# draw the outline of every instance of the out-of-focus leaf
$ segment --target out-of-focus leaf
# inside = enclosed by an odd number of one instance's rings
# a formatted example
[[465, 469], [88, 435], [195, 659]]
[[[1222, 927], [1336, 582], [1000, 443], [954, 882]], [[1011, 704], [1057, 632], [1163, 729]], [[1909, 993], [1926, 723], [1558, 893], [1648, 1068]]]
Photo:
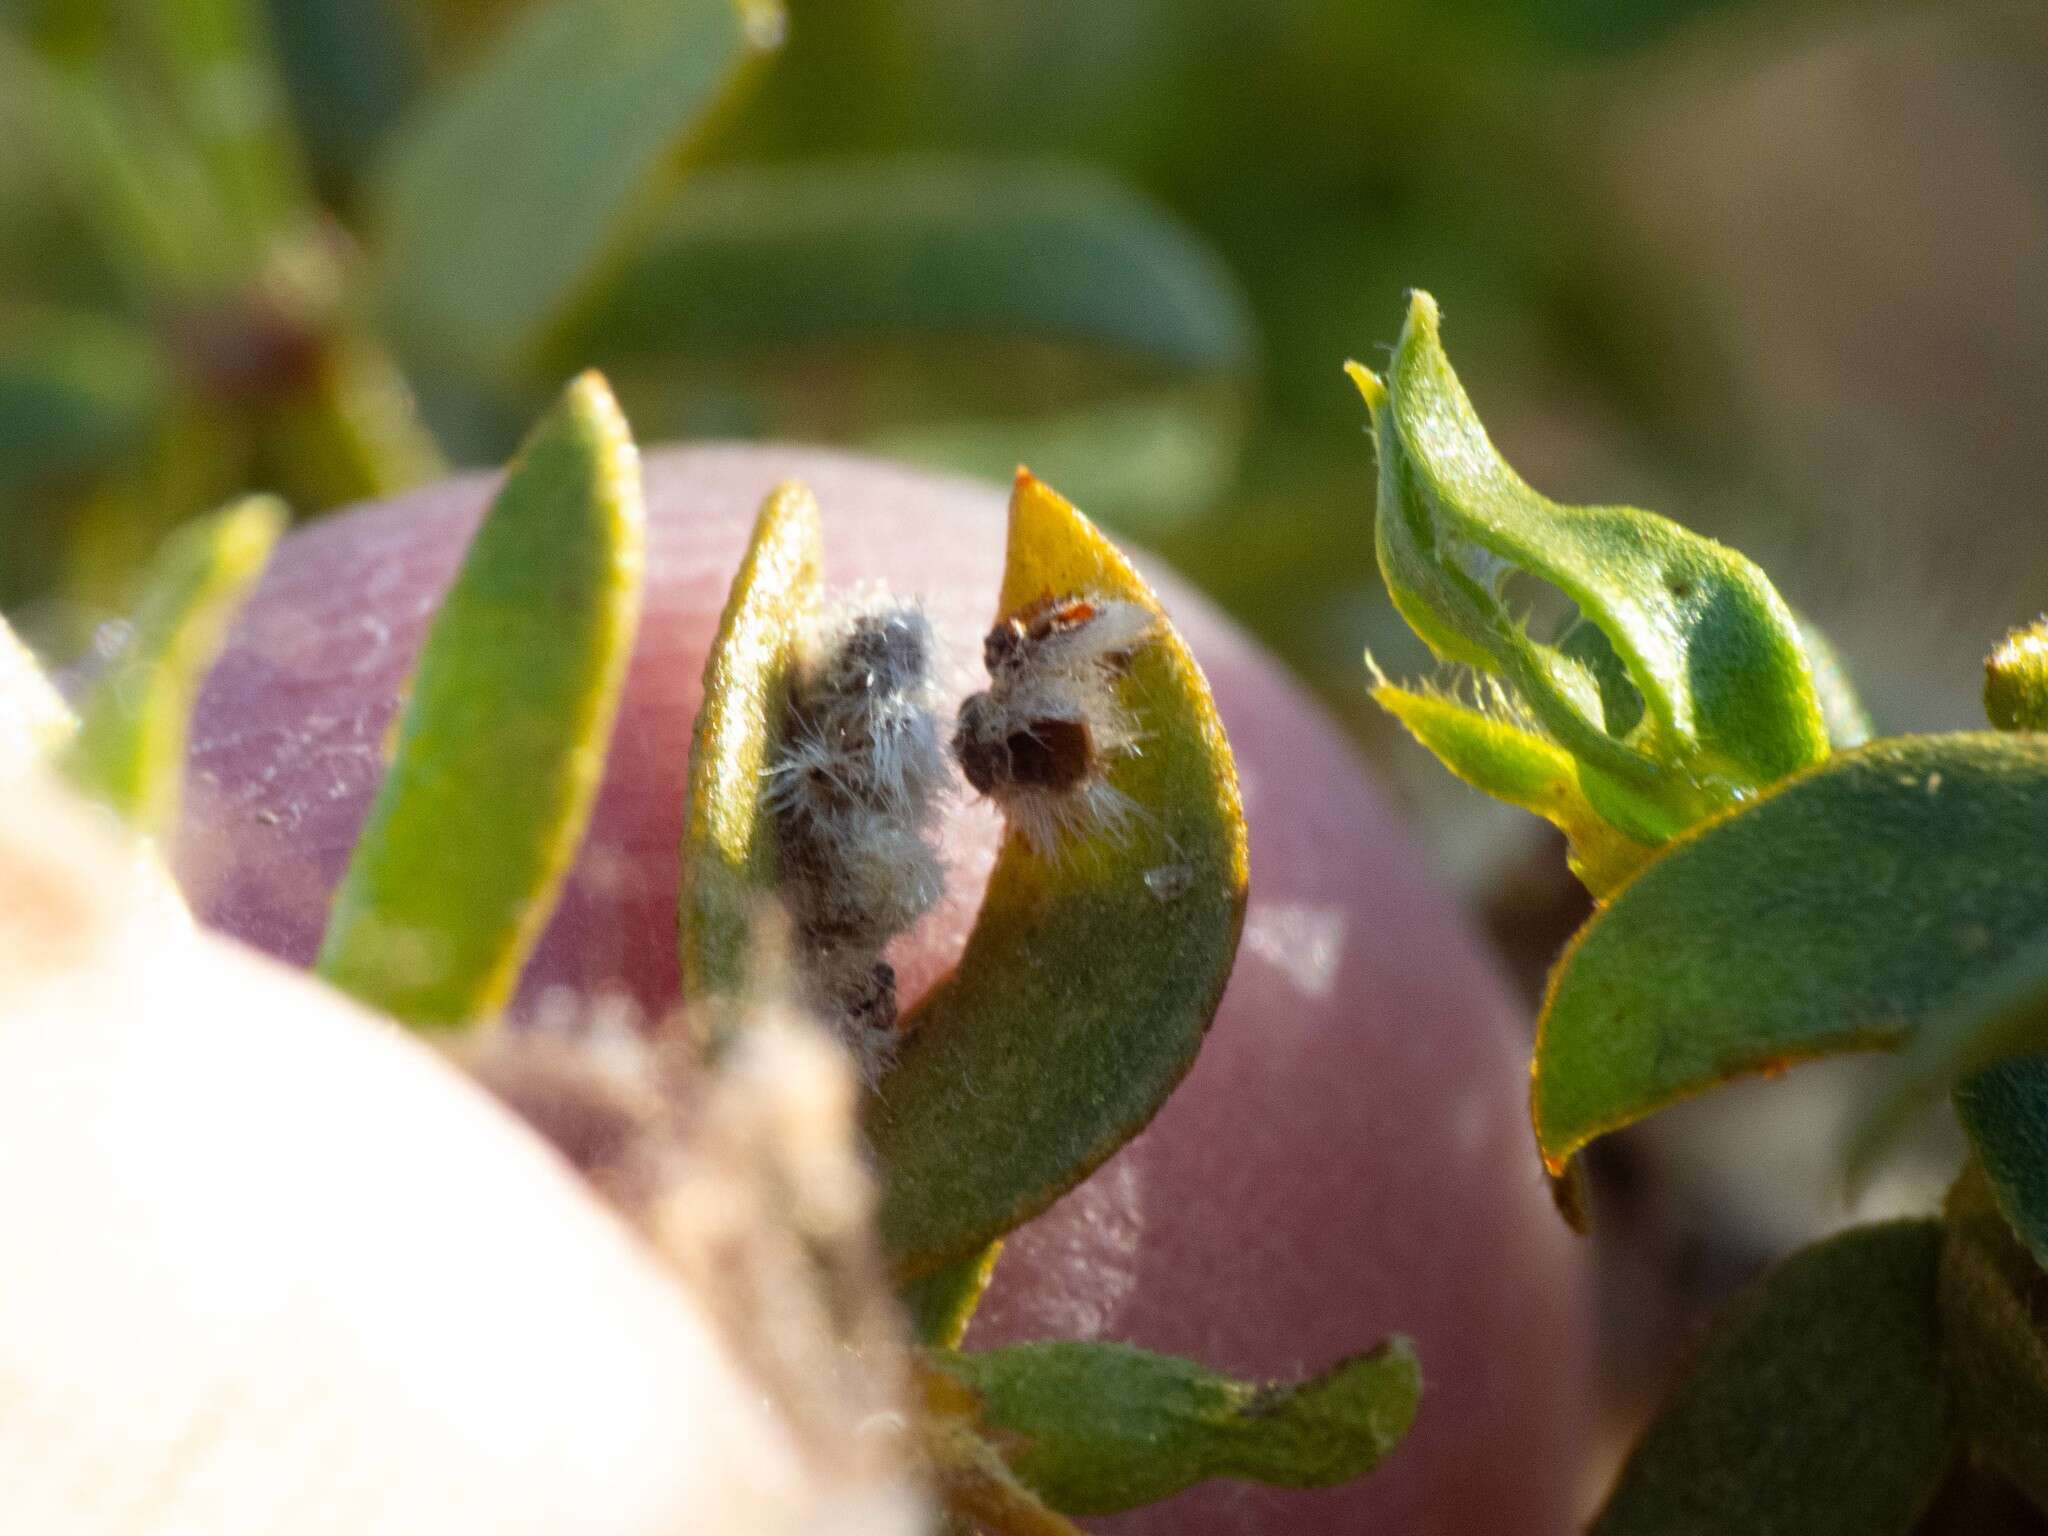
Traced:
[[2022, 944], [2004, 961], [1966, 979], [1958, 1001], [1926, 1018], [1915, 1030], [1877, 1084], [1852, 1136], [1846, 1163], [1852, 1186], [1861, 1182], [1877, 1158], [1912, 1117], [1942, 1090], [1955, 1086], [1957, 1107], [1984, 1160], [1999, 1170], [2001, 1187], [2038, 1190], [2013, 1216], [2048, 1262], [2048, 1097], [2037, 1104], [2029, 1079], [2048, 1088], [2048, 1075], [2010, 1059], [2048, 1051], [2048, 934]]
[[1922, 1219], [1853, 1229], [1786, 1258], [1724, 1311], [1682, 1380], [1633, 1451], [1591, 1533], [1602, 1536], [1907, 1536], [1938, 1491], [1954, 1460], [1957, 1436], [1941, 1380], [1937, 1296], [1943, 1228]]
[[220, 208], [253, 268], [261, 264], [269, 240], [313, 215], [311, 195], [260, 0], [122, 0], [124, 18], [166, 80], [184, 136], [206, 168]]
[[1002, 1246], [1000, 1240], [962, 1260], [913, 1280], [903, 1290], [903, 1300], [910, 1317], [914, 1337], [924, 1344], [948, 1349], [959, 1347], [974, 1312], [992, 1279]]
[[1940, 1275], [1940, 1314], [1949, 1388], [1972, 1448], [1998, 1468], [2043, 1511], [2048, 1513], [2048, 1274], [2013, 1235], [1980, 1168], [1968, 1168], [1948, 1196]]
[[95, 685], [82, 710], [79, 726], [61, 758], [66, 773], [79, 788], [105, 802], [144, 833], [161, 837], [175, 825], [184, 764], [186, 732], [193, 699], [222, 642], [228, 624], [288, 520], [284, 506], [271, 497], [252, 497], [174, 534], [161, 553], [127, 647]]
[[556, 0], [524, 18], [398, 137], [384, 170], [378, 203], [384, 300], [402, 340], [422, 358], [499, 376], [532, 361], [531, 348], [588, 284], [649, 207], [682, 147], [750, 61], [780, 39], [779, 0]]
[[1423, 1386], [1413, 1347], [1397, 1338], [1301, 1381], [1257, 1383], [1224, 1377], [1189, 1361], [1113, 1344], [1056, 1341], [983, 1352], [926, 1351], [922, 1369], [948, 1376], [970, 1389], [978, 1429], [1000, 1449], [1020, 1480], [1064, 1514], [1106, 1514], [1154, 1502], [1211, 1478], [1235, 1478], [1293, 1487], [1327, 1487], [1363, 1476], [1399, 1443], [1413, 1421]]
[[1094, 173], [1037, 166], [884, 160], [717, 173], [693, 179], [657, 236], [590, 313], [563, 333], [555, 360], [570, 363], [663, 353], [815, 346], [828, 341], [903, 335], [972, 335], [1027, 338], [1134, 354], [1175, 370], [1228, 371], [1246, 368], [1255, 349], [1249, 308], [1224, 266], [1191, 230], [1130, 189]]
[[680, 968], [685, 996], [693, 1000], [736, 992], [744, 983], [755, 914], [775, 889], [776, 851], [773, 819], [765, 803], [766, 769], [785, 718], [788, 683], [803, 625], [815, 611], [822, 591], [822, 549], [818, 507], [809, 490], [793, 481], [777, 486], [764, 503], [706, 662], [702, 705], [692, 740], [685, 830], [680, 858]]
[[1987, 718], [1995, 728], [2008, 731], [2048, 731], [2048, 618], [2011, 632], [1986, 659], [1983, 700]]
[[1577, 764], [1569, 754], [1539, 734], [1499, 715], [1485, 713], [1444, 695], [1403, 688], [1378, 679], [1372, 689], [1372, 698], [1395, 718], [1455, 776], [1498, 799], [1544, 817], [1566, 835], [1571, 870], [1597, 899], [1605, 897], [1656, 854], [1656, 849], [1633, 840], [1598, 815], [1580, 787]]
[[1533, 1101], [1539, 1144], [1554, 1170], [1589, 1139], [1743, 1073], [1769, 1071], [1816, 1055], [1898, 1044], [1960, 998], [1975, 979], [2048, 932], [2048, 865], [2011, 855], [2048, 836], [2048, 740], [1985, 733], [1885, 739], [1841, 755], [1676, 843], [1625, 886], [1583, 928], [1553, 973], [1537, 1039]]
[[1831, 746], [1837, 751], [1865, 744], [1876, 734], [1875, 727], [1842, 659], [1823, 630], [1802, 616], [1798, 618], [1799, 633], [1813, 676], [1815, 691]]
[[447, 468], [437, 446], [415, 414], [411, 394], [395, 363], [381, 345], [365, 337], [343, 335], [329, 338], [306, 386], [279, 400], [268, 413], [269, 445], [275, 476], [310, 510], [323, 510], [357, 500], [382, 497], [435, 477]]
[[77, 727], [77, 720], [32, 653], [5, 623], [0, 619], [0, 782], [57, 753], [72, 739]]
[[[1598, 813], [1636, 841], [1656, 844], [1828, 754], [1827, 731], [1796, 620], [1760, 571], [1742, 556], [1650, 513], [1619, 507], [1573, 508], [1552, 503], [1528, 487], [1495, 451], [1441, 348], [1436, 303], [1417, 291], [1386, 380], [1349, 365], [1371, 411], [1380, 462], [1377, 549], [1387, 588], [1406, 621], [1440, 656], [1500, 677], [1530, 721], [1576, 759], [1582, 791]], [[1508, 590], [1517, 576], [1546, 582], [1575, 604], [1578, 624], [1599, 631], [1596, 649], [1540, 640], [1516, 617]]]
[[[2009, 1225], [2041, 1265], [2048, 1265], [2048, 1059], [2038, 1054], [1997, 1062], [1958, 1083], [1953, 1098], [1958, 1117], [1974, 1149], [1993, 1196]], [[2037, 1028], [2040, 1004], [2034, 1007]]]
[[[1236, 950], [1246, 900], [1247, 845], [1233, 759], [1200, 669], [1163, 615], [1155, 638], [1137, 649], [1119, 689], [1141, 735], [1144, 750], [1111, 764], [1108, 782], [1137, 808], [1126, 829], [1075, 837], [1048, 861], [1014, 830], [1006, 835], [961, 961], [905, 1022], [906, 1044], [867, 1104], [867, 1130], [884, 1183], [879, 1225], [887, 1248], [906, 1278], [961, 1260], [1048, 1205], [1143, 1127], [1190, 1066], [1221, 997]], [[1132, 602], [1158, 612], [1157, 600], [1118, 550], [1067, 502], [1028, 474], [1018, 474], [998, 616], [1012, 616], [1043, 600], [1074, 594]]]
[[1078, 411], [1012, 420], [947, 421], [887, 429], [867, 436], [862, 446], [878, 454], [976, 478], [1000, 480], [1020, 461], [1036, 464], [1049, 481], [1056, 481], [1121, 525], [1159, 533], [1198, 518], [1215, 504], [1235, 473], [1242, 434], [1241, 404], [1218, 389], [1188, 389], [1109, 401]]
[[504, 1004], [553, 906], [598, 788], [640, 608], [644, 514], [637, 453], [604, 381], [592, 373], [574, 381], [513, 462], [428, 635], [415, 670], [391, 765], [338, 891], [318, 961], [319, 971], [342, 989], [418, 1028], [451, 1028], [479, 1021]]
[[169, 381], [157, 349], [143, 332], [88, 312], [45, 312], [18, 316], [0, 332], [0, 491], [16, 490], [52, 473], [94, 470], [132, 450], [146, 434], [162, 407]]

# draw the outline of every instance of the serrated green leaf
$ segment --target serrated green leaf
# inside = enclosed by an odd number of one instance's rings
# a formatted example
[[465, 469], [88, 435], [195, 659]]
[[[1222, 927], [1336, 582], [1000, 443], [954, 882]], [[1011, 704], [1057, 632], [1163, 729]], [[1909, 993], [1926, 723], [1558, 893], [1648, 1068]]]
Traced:
[[1577, 766], [1572, 756], [1538, 733], [1443, 696], [1378, 681], [1371, 690], [1373, 700], [1394, 717], [1456, 777], [1498, 799], [1544, 817], [1566, 835], [1571, 870], [1596, 898], [1604, 898], [1655, 855], [1657, 850], [1618, 831], [1592, 808], [1580, 785]]
[[910, 1318], [913, 1335], [920, 1343], [948, 1349], [959, 1347], [972, 1317], [993, 1276], [1003, 1246], [1000, 1240], [962, 1260], [913, 1280], [903, 1290], [902, 1299]]
[[2013, 630], [1986, 659], [1983, 700], [1987, 718], [1996, 729], [2011, 731], [2048, 729], [2048, 617], [2028, 626]]
[[39, 663], [4, 620], [0, 618], [0, 779], [11, 777], [63, 750], [78, 729], [76, 718]]
[[592, 373], [574, 381], [514, 459], [429, 632], [415, 669], [393, 759], [335, 899], [317, 967], [336, 986], [418, 1028], [444, 1029], [477, 1022], [504, 1005], [559, 893], [597, 790], [640, 611], [644, 514], [638, 460], [628, 429], [602, 379]]
[[1253, 1383], [1216, 1374], [1188, 1361], [1113, 1344], [1054, 1342], [972, 1353], [926, 1351], [924, 1365], [964, 1384], [974, 1396], [980, 1432], [998, 1447], [1020, 1479], [1056, 1510], [1070, 1514], [1107, 1514], [1167, 1498], [1198, 1482], [1226, 1476], [1294, 1487], [1327, 1487], [1368, 1473], [1403, 1438], [1415, 1415], [1421, 1391], [1420, 1367], [1407, 1340], [1395, 1339], [1299, 1382]]
[[1941, 1381], [1936, 1299], [1942, 1225], [1922, 1219], [1853, 1229], [1786, 1258], [1723, 1312], [1683, 1379], [1632, 1452], [1590, 1536], [1908, 1536], [1954, 1463], [1956, 1436]]
[[1940, 1314], [1949, 1390], [1973, 1449], [1992, 1463], [2043, 1511], [2048, 1513], [2048, 1274], [2017, 1240], [2001, 1213], [1981, 1168], [1971, 1166], [1952, 1189], [1945, 1208], [1946, 1230], [1940, 1269]]
[[723, 171], [693, 179], [659, 232], [598, 305], [560, 338], [559, 362], [775, 348], [913, 335], [1014, 337], [1125, 352], [1174, 369], [1229, 372], [1249, 365], [1254, 345], [1250, 310], [1224, 266], [1193, 232], [1135, 192], [1094, 172], [1014, 164], [881, 160]]
[[[1435, 302], [1417, 292], [1386, 380], [1349, 365], [1371, 411], [1380, 462], [1376, 548], [1389, 593], [1408, 624], [1441, 656], [1501, 678], [1532, 722], [1576, 760], [1582, 791], [1600, 814], [1635, 841], [1656, 844], [1828, 754], [1827, 732], [1796, 620], [1759, 570], [1742, 556], [1654, 514], [1619, 507], [1565, 508], [1538, 495], [1498, 456], [1442, 350]], [[1596, 629], [1633, 699], [1617, 713], [1613, 675], [1604, 675], [1582, 632], [1579, 647], [1540, 639], [1512, 612], [1509, 583], [1517, 574], [1549, 584], [1576, 606], [1576, 622]]]
[[693, 1000], [738, 992], [745, 978], [755, 914], [774, 889], [776, 865], [774, 822], [765, 802], [766, 769], [786, 713], [788, 684], [803, 626], [816, 610], [822, 591], [822, 549], [818, 507], [810, 492], [795, 481], [779, 485], [765, 501], [705, 664], [702, 706], [692, 738], [685, 831], [680, 855], [680, 970], [685, 997]]
[[[1144, 1126], [1191, 1065], [1229, 977], [1243, 918], [1249, 857], [1233, 759], [1201, 670], [1162, 614], [1158, 637], [1136, 650], [1119, 690], [1143, 737], [1143, 751], [1113, 763], [1109, 782], [1138, 808], [1127, 829], [1074, 839], [1050, 862], [1014, 831], [1006, 835], [961, 961], [905, 1022], [906, 1044], [866, 1106], [866, 1127], [884, 1186], [879, 1221], [885, 1246], [904, 1275], [912, 1278], [966, 1257], [1050, 1204]], [[1158, 609], [1157, 600], [1120, 552], [1073, 507], [1037, 480], [1020, 472], [1013, 498], [999, 617], [1013, 615], [1044, 599], [1083, 593]]]
[[524, 18], [398, 138], [383, 173], [378, 204], [384, 301], [401, 338], [424, 359], [499, 377], [535, 361], [535, 345], [596, 277], [649, 208], [682, 149], [753, 59], [780, 39], [779, 0], [555, 0]]
[[1742, 809], [1694, 830], [1622, 888], [1582, 929], [1555, 969], [1538, 1029], [1533, 1101], [1539, 1144], [1554, 1170], [1591, 1138], [1734, 1077], [1829, 1053], [1896, 1045], [1962, 996], [1972, 981], [2048, 932], [2048, 866], [2011, 854], [2048, 836], [2048, 740], [1986, 733], [1885, 739], [1837, 756]]
[[158, 556], [128, 644], [91, 691], [83, 707], [78, 728], [60, 761], [75, 786], [106, 803], [145, 834], [162, 837], [175, 826], [183, 775], [186, 733], [193, 700], [222, 643], [229, 622], [288, 520], [284, 507], [272, 497], [251, 497], [173, 534]]

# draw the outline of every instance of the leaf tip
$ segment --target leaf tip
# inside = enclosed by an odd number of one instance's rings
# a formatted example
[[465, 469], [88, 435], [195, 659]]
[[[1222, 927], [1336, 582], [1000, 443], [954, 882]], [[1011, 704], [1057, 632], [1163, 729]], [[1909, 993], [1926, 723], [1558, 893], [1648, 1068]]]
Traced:
[[1351, 380], [1366, 404], [1371, 419], [1376, 423], [1387, 398], [1386, 386], [1381, 378], [1356, 360], [1347, 360], [1343, 366], [1344, 371]]

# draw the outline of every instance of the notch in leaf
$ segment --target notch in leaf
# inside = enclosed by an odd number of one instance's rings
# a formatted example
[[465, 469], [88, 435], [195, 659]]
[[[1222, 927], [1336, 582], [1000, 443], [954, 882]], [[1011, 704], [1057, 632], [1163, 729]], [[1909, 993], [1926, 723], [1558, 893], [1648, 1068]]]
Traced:
[[626, 424], [601, 377], [587, 373], [571, 384], [515, 457], [426, 638], [398, 731], [396, 751], [337, 894], [318, 961], [319, 972], [342, 989], [418, 1028], [445, 1029], [477, 1022], [503, 1006], [555, 902], [599, 784], [640, 610], [644, 516], [638, 459]]
[[[175, 826], [184, 765], [186, 734], [194, 698], [222, 643], [230, 620], [262, 569], [288, 518], [283, 505], [271, 497], [250, 497], [172, 534], [157, 559], [128, 644], [94, 687], [60, 761], [74, 785], [107, 804], [146, 834], [161, 837]], [[31, 703], [41, 732], [54, 736], [63, 730], [48, 698]]]
[[[1378, 560], [1389, 591], [1404, 619], [1440, 657], [1485, 676], [1484, 708], [1380, 685], [1375, 694], [1463, 779], [1554, 820], [1574, 842], [1575, 866], [1602, 895], [1668, 838], [1828, 754], [1827, 728], [1797, 621], [1761, 572], [1741, 555], [1653, 514], [1624, 507], [1562, 507], [1533, 491], [1494, 450], [1442, 349], [1436, 302], [1418, 291], [1385, 379], [1354, 363], [1347, 367], [1370, 409], [1379, 459]], [[1554, 636], [1539, 636], [1514, 610], [1516, 581], [1543, 583], [1571, 606]]]
[[1000, 1451], [1018, 1478], [1052, 1508], [1071, 1515], [1107, 1514], [1162, 1500], [1208, 1478], [1239, 1478], [1298, 1488], [1328, 1487], [1369, 1473], [1399, 1442], [1415, 1418], [1421, 1390], [1420, 1369], [1408, 1341], [1397, 1338], [1298, 1382], [1253, 1383], [1218, 1375], [1188, 1361], [1113, 1344], [1056, 1341], [983, 1352], [926, 1351], [921, 1360], [928, 1404], [969, 1420], [977, 1434]]

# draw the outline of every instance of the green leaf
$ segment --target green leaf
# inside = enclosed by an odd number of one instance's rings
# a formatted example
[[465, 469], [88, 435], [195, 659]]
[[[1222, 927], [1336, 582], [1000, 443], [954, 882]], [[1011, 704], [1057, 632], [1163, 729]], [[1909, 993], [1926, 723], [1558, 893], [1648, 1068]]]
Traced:
[[319, 972], [342, 989], [418, 1028], [449, 1028], [477, 1021], [505, 1004], [558, 895], [597, 790], [641, 603], [643, 516], [639, 463], [625, 423], [601, 378], [590, 373], [576, 380], [528, 439], [513, 463], [426, 638], [398, 731], [396, 752], [338, 892], [318, 960]]
[[91, 473], [140, 446], [163, 406], [170, 383], [156, 348], [143, 332], [88, 312], [44, 311], [15, 316], [0, 336], [0, 490], [26, 486], [54, 473]]
[[1596, 898], [1604, 898], [1654, 856], [1657, 850], [1618, 831], [1595, 811], [1583, 791], [1575, 759], [1542, 735], [1515, 721], [1503, 705], [1490, 714], [1440, 694], [1403, 688], [1384, 681], [1374, 667], [1373, 699], [1392, 715], [1456, 777], [1498, 799], [1544, 817], [1566, 835], [1571, 870]]
[[1012, 337], [1104, 349], [1179, 370], [1236, 371], [1250, 365], [1255, 337], [1249, 307], [1221, 262], [1190, 229], [1138, 193], [1094, 172], [1012, 164], [887, 159], [724, 171], [694, 178], [654, 239], [589, 314], [560, 338], [559, 362], [795, 347], [903, 336]]
[[[1953, 1096], [1958, 1117], [1973, 1146], [1998, 1207], [2017, 1236], [2041, 1265], [2048, 1265], [2048, 1059], [2037, 1055], [1994, 1064], [1958, 1084]], [[2034, 1003], [2031, 1028], [2040, 1028], [2040, 1002]]]
[[[1599, 814], [1637, 842], [1656, 844], [1828, 754], [1827, 732], [1797, 622], [1760, 571], [1740, 555], [1652, 514], [1620, 507], [1572, 508], [1552, 503], [1529, 488], [1495, 451], [1440, 346], [1436, 303], [1418, 291], [1386, 380], [1349, 365], [1371, 411], [1380, 461], [1377, 545], [1382, 574], [1398, 609], [1417, 634], [1443, 657], [1499, 677], [1530, 721], [1575, 759], [1583, 792]], [[1517, 577], [1545, 582], [1575, 606], [1577, 623], [1599, 632], [1547, 643], [1514, 615], [1510, 582]]]
[[914, 1337], [926, 1344], [951, 1349], [959, 1347], [975, 1310], [992, 1279], [1003, 1246], [999, 1240], [967, 1258], [913, 1280], [903, 1289], [902, 1298], [910, 1318]]
[[4, 620], [0, 618], [0, 778], [11, 777], [58, 752], [72, 740], [77, 728], [76, 718], [39, 663]]
[[1631, 1454], [1590, 1536], [1907, 1536], [1938, 1491], [1953, 1462], [1956, 1436], [1941, 1381], [1936, 1299], [1943, 1230], [1937, 1221], [1917, 1220], [1857, 1228], [1802, 1250], [1782, 1262], [1723, 1312], [1685, 1376]]
[[1986, 659], [1983, 698], [1987, 718], [1996, 729], [2011, 731], [2048, 729], [2048, 617], [2028, 626], [2013, 630]]
[[530, 363], [541, 336], [591, 284], [673, 173], [679, 153], [755, 56], [780, 39], [781, 13], [777, 0], [555, 0], [522, 21], [401, 135], [384, 170], [378, 206], [385, 304], [402, 339], [424, 359], [490, 375], [504, 375]]
[[186, 733], [193, 700], [221, 645], [229, 623], [288, 520], [284, 506], [271, 497], [251, 497], [174, 533], [158, 556], [128, 644], [94, 687], [82, 710], [79, 726], [61, 761], [73, 784], [109, 805], [141, 831], [161, 838], [175, 827], [184, 765]]
[[1299, 1382], [1252, 1383], [1215, 1374], [1189, 1361], [1112, 1344], [1052, 1342], [977, 1353], [925, 1352], [925, 1366], [963, 1383], [975, 1398], [980, 1432], [1001, 1450], [1020, 1480], [1059, 1512], [1082, 1515], [1111, 1513], [1164, 1499], [1206, 1479], [1228, 1477], [1302, 1488], [1327, 1487], [1363, 1476], [1397, 1445], [1413, 1421], [1421, 1393], [1420, 1367], [1407, 1340], [1395, 1339]]
[[2048, 1513], [2048, 1275], [2017, 1240], [2001, 1213], [1981, 1168], [1971, 1166], [1958, 1181], [1948, 1197], [1940, 1277], [1940, 1314], [1949, 1388], [1972, 1448], [1998, 1468], [2042, 1510]]
[[756, 912], [775, 889], [776, 854], [774, 822], [765, 802], [765, 773], [786, 714], [787, 689], [803, 626], [817, 607], [823, 586], [819, 510], [809, 490], [790, 481], [772, 491], [763, 506], [705, 665], [702, 708], [692, 738], [685, 831], [680, 856], [680, 969], [685, 997], [694, 1000], [739, 992], [745, 979]]
[[[1120, 691], [1142, 734], [1144, 750], [1112, 765], [1109, 782], [1139, 809], [1126, 831], [1074, 840], [1049, 862], [1014, 831], [1006, 835], [961, 961], [906, 1020], [902, 1054], [867, 1103], [866, 1126], [883, 1183], [879, 1228], [902, 1274], [913, 1278], [964, 1258], [1052, 1203], [1144, 1125], [1189, 1068], [1222, 995], [1241, 930], [1247, 886], [1247, 844], [1233, 760], [1201, 671], [1162, 615], [1158, 638], [1136, 650]], [[1157, 600], [1122, 555], [1073, 506], [1023, 472], [1014, 492], [999, 618], [1051, 597], [1084, 593], [1158, 609]]]
[[1837, 756], [1732, 815], [1710, 822], [1671, 846], [1588, 921], [1554, 970], [1538, 1033], [1533, 1101], [1539, 1144], [1553, 1170], [1593, 1137], [1731, 1078], [1834, 1052], [1896, 1045], [1964, 996], [1972, 982], [2048, 932], [2048, 864], [2011, 855], [2048, 837], [2048, 739], [1986, 733], [1883, 740]]
[[1831, 746], [1838, 751], [1864, 744], [1876, 735], [1875, 727], [1844, 662], [1825, 633], [1802, 615], [1797, 620], [1802, 643], [1811, 669], [1816, 693]]

